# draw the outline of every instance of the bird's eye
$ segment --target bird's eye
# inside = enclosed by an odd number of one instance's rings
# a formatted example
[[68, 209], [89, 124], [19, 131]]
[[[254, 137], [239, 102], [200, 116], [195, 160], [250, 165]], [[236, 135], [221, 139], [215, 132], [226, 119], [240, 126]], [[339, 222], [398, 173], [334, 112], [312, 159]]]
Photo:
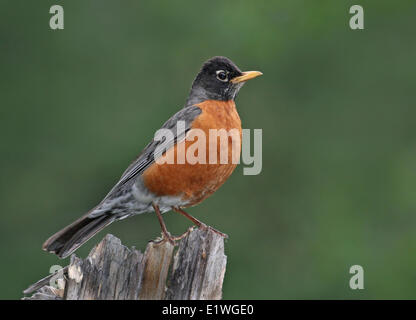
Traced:
[[228, 81], [228, 77], [227, 72], [226, 72], [223, 70], [218, 70], [217, 72], [216, 70], [217, 79], [224, 82]]

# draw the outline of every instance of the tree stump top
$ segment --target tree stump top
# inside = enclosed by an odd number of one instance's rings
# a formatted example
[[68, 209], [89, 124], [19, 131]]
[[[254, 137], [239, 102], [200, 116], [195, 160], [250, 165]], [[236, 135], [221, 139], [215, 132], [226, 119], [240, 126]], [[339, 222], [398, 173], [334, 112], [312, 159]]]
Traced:
[[147, 300], [176, 299], [184, 300], [193, 299], [222, 299], [222, 285], [224, 278], [227, 258], [224, 253], [224, 242], [222, 237], [210, 229], [199, 229], [191, 228], [179, 242], [177, 247], [167, 242], [149, 242], [143, 254], [134, 247], [130, 249], [121, 244], [121, 240], [108, 233], [101, 242], [96, 245], [85, 259], [80, 259], [73, 253], [68, 266], [42, 279], [24, 291], [24, 295], [33, 295], [22, 299], [41, 300], [88, 300], [92, 299], [109, 300]]

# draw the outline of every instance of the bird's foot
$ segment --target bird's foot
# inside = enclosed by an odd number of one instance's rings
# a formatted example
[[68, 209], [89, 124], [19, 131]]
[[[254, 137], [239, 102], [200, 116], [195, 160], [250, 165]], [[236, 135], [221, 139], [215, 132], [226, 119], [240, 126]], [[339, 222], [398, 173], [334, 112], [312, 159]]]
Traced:
[[201, 223], [200, 225], [190, 227], [186, 232], [179, 236], [172, 236], [169, 232], [165, 233], [161, 232], [161, 237], [153, 241], [155, 244], [159, 245], [164, 243], [168, 241], [168, 242], [174, 246], [176, 246], [178, 241], [182, 240], [184, 238], [196, 227], [197, 227], [201, 230], [210, 230], [219, 235], [225, 239], [228, 239], [228, 235], [219, 231], [219, 230], [205, 224]]
[[198, 227], [202, 230], [209, 230], [207, 229], [211, 230], [219, 235], [225, 239], [228, 239], [228, 235], [224, 233], [223, 233], [216, 229], [203, 223], [201, 223]]
[[173, 210], [179, 213], [187, 218], [193, 222], [194, 224], [195, 225], [202, 230], [206, 230], [209, 229], [216, 233], [222, 237], [226, 239], [228, 238], [228, 235], [225, 234], [205, 224], [199, 220], [194, 217], [190, 215], [186, 212], [180, 207], [172, 207]]
[[160, 245], [166, 243], [164, 242], [168, 242], [172, 245], [175, 246], [177, 241], [179, 237], [175, 237], [170, 234], [169, 232], [165, 233], [162, 232], [162, 236], [159, 238], [153, 241], [155, 244]]

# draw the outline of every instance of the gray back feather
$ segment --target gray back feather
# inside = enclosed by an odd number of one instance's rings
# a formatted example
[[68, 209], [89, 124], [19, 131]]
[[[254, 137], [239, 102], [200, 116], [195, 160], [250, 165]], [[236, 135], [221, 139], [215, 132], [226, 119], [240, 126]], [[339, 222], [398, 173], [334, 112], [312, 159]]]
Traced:
[[[162, 152], [156, 153], [156, 150], [163, 149], [159, 147], [164, 143], [163, 150], [167, 150], [185, 138], [185, 134], [191, 129], [192, 123], [198, 115], [200, 115], [202, 111], [198, 106], [192, 105], [183, 108], [164, 123], [161, 129], [170, 129], [174, 135], [172, 140], [166, 141], [160, 141], [153, 139], [144, 149], [141, 153], [129, 166], [122, 175], [120, 179], [104, 199], [103, 201], [115, 195], [117, 195], [125, 189], [130, 187], [134, 182], [135, 178], [139, 176], [164, 153]], [[184, 131], [177, 133], [178, 129], [177, 125], [178, 121], [183, 121], [185, 125]]]

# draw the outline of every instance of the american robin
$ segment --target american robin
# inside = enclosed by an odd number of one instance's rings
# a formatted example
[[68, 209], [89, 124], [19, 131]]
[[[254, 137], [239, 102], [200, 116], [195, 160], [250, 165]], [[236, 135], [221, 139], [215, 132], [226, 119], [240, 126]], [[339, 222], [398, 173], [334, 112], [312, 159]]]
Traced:
[[[43, 249], [64, 258], [68, 256], [98, 232], [111, 223], [137, 214], [154, 211], [157, 215], [162, 231], [162, 239], [174, 243], [175, 239], [167, 230], [161, 214], [172, 210], [184, 215], [200, 228], [208, 228], [205, 224], [185, 212], [183, 208], [196, 205], [213, 193], [228, 179], [236, 166], [235, 161], [229, 161], [235, 150], [238, 158], [241, 150], [241, 139], [237, 146], [226, 144], [228, 161], [210, 161], [199, 163], [179, 163], [177, 152], [181, 150], [186, 152], [191, 146], [191, 142], [186, 138], [198, 129], [209, 137], [209, 131], [213, 129], [237, 130], [241, 138], [241, 122], [234, 101], [237, 94], [244, 82], [263, 74], [257, 71], [242, 72], [232, 61], [225, 57], [215, 57], [205, 62], [193, 82], [189, 96], [184, 107], [167, 121], [161, 128], [171, 130], [172, 134], [164, 139], [153, 139], [126, 170], [118, 182], [98, 205], [83, 216], [49, 238], [43, 245]], [[174, 153], [174, 161], [157, 161], [169, 153]], [[220, 155], [224, 146], [217, 143], [214, 152], [215, 158]], [[207, 149], [211, 144], [220, 137], [216, 136], [206, 143]], [[166, 151], [160, 152], [162, 142]], [[182, 131], [177, 129], [182, 122]], [[214, 229], [214, 231], [227, 236]]]

